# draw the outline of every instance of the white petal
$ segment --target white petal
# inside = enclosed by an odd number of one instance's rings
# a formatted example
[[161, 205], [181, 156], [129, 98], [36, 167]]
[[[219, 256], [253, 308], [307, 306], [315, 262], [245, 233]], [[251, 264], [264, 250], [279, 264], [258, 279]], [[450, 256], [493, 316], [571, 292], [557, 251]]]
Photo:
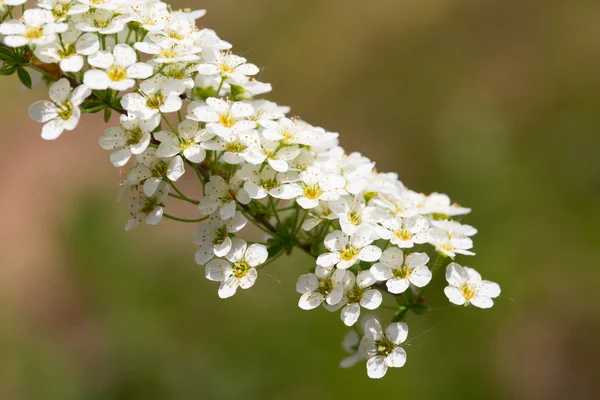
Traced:
[[113, 65], [115, 60], [113, 56], [110, 52], [101, 50], [93, 54], [88, 57], [88, 63], [92, 66], [97, 68], [106, 69]]
[[364, 333], [367, 338], [371, 341], [375, 341], [380, 340], [383, 336], [383, 332], [380, 324], [378, 320], [374, 318], [371, 318], [365, 322]]
[[326, 236], [324, 240], [325, 245], [328, 250], [333, 251], [340, 251], [346, 247], [349, 241], [349, 236], [340, 231], [333, 231]]
[[247, 289], [253, 286], [256, 281], [258, 273], [256, 269], [252, 268], [247, 271], [246, 275], [241, 278], [240, 281], [240, 287], [243, 289]]
[[370, 378], [375, 379], [379, 379], [385, 376], [386, 372], [387, 372], [388, 366], [383, 356], [376, 356], [371, 358], [367, 362], [367, 373]]
[[466, 273], [463, 268], [463, 267], [455, 263], [450, 263], [446, 269], [446, 279], [449, 284], [453, 286], [457, 286], [458, 287], [465, 283], [467, 279]]
[[224, 282], [231, 274], [232, 269], [230, 263], [224, 260], [217, 259], [210, 262], [206, 265], [205, 272], [205, 277], [212, 281]]
[[408, 327], [406, 323], [400, 322], [392, 323], [386, 328], [386, 337], [395, 344], [399, 344], [404, 342], [408, 335]]
[[84, 75], [84, 84], [88, 87], [92, 89], [99, 90], [103, 90], [107, 89], [110, 81], [108, 76], [105, 71], [97, 70], [87, 70]]
[[123, 44], [118, 44], [113, 48], [114, 59], [117, 64], [125, 68], [130, 66], [136, 62], [136, 53], [129, 45]]
[[311, 310], [317, 307], [322, 303], [324, 299], [323, 295], [317, 292], [306, 292], [300, 297], [298, 305], [302, 310]]
[[386, 285], [390, 293], [397, 294], [403, 293], [409, 286], [409, 280], [407, 279], [402, 279], [392, 278], [387, 281]]
[[308, 292], [313, 291], [317, 289], [319, 285], [319, 281], [315, 274], [304, 274], [299, 277], [296, 284], [296, 291], [301, 294]]
[[64, 130], [64, 126], [61, 119], [60, 121], [58, 118], [49, 121], [43, 126], [41, 135], [43, 139], [48, 140], [52, 140], [56, 139], [61, 135]]
[[395, 349], [386, 357], [386, 364], [390, 367], [394, 367], [398, 368], [403, 366], [405, 365], [407, 356], [405, 350], [399, 347]]
[[499, 296], [501, 292], [500, 286], [497, 283], [489, 281], [484, 280], [479, 288], [479, 293], [486, 296], [490, 298], [495, 298]]
[[251, 267], [255, 267], [262, 264], [266, 261], [268, 257], [268, 253], [267, 249], [264, 245], [260, 244], [251, 244], [248, 248], [245, 254], [245, 260]]
[[466, 301], [461, 291], [458, 287], [452, 286], [448, 286], [444, 288], [444, 292], [448, 298], [451, 303], [458, 305], [463, 305]]
[[426, 265], [429, 260], [429, 258], [427, 254], [423, 253], [411, 253], [406, 257], [405, 264], [408, 267], [412, 269], [421, 266]]
[[379, 260], [382, 254], [382, 250], [378, 247], [373, 245], [369, 245], [361, 249], [357, 256], [357, 258], [363, 261], [369, 262], [373, 262]]
[[478, 293], [475, 297], [470, 300], [470, 303], [474, 306], [479, 307], [477, 308], [487, 309], [492, 307], [494, 303], [492, 299], [484, 295]]
[[218, 296], [221, 298], [228, 298], [233, 296], [236, 292], [239, 285], [239, 281], [238, 279], [234, 277], [229, 277], [226, 281], [222, 282], [219, 288], [218, 292]]
[[342, 310], [341, 313], [341, 318], [345, 325], [349, 326], [353, 326], [358, 320], [360, 316], [360, 305], [357, 303], [347, 304]]
[[421, 287], [426, 286], [430, 282], [432, 278], [432, 274], [430, 270], [425, 266], [421, 266], [412, 270], [412, 271], [409, 277], [410, 282], [417, 287]]
[[337, 264], [341, 259], [340, 255], [335, 253], [326, 253], [319, 255], [316, 262], [317, 264], [318, 265], [326, 268], [330, 268]]
[[127, 74], [128, 78], [141, 79], [145, 79], [149, 77], [153, 74], [153, 67], [148, 64], [140, 62], [141, 63], [136, 63], [132, 65], [127, 68]]
[[365, 292], [361, 300], [360, 301], [360, 305], [366, 309], [373, 310], [377, 308], [381, 305], [382, 301], [382, 294], [377, 290], [373, 289]]

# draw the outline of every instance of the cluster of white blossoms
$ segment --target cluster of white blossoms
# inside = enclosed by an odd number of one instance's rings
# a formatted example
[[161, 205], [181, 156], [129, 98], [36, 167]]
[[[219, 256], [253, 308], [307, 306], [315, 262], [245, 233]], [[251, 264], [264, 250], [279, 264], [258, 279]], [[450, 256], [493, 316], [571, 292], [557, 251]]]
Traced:
[[[403, 367], [407, 354], [400, 346], [409, 335], [405, 320], [409, 311], [419, 314], [427, 311], [423, 292], [445, 265], [448, 284], [444, 291], [451, 303], [489, 309], [500, 292], [498, 284], [483, 280], [475, 270], [450, 262], [457, 255], [472, 255], [474, 228], [458, 221], [471, 210], [453, 203], [448, 196], [436, 192], [428, 195], [407, 189], [394, 173], [379, 173], [373, 162], [358, 152], [347, 154], [338, 143], [338, 135], [289, 115], [289, 108], [257, 97], [270, 91], [272, 85], [255, 80], [260, 68], [230, 51], [232, 46], [210, 29], [200, 29], [195, 24], [205, 11], [174, 10], [159, 0], [39, 0], [33, 8], [20, 7], [26, 0], [3, 0], [0, 26], [2, 75], [16, 73], [25, 86], [32, 86], [28, 70], [41, 71], [50, 84], [49, 99], [32, 104], [29, 116], [43, 125], [42, 138], [52, 140], [77, 127], [81, 114], [103, 112], [105, 121], [113, 123], [99, 140], [101, 148], [110, 151], [110, 163], [126, 170], [120, 197], [130, 197], [127, 231], [142, 223], [156, 226], [165, 218], [195, 224], [196, 262], [205, 267], [206, 279], [219, 282], [218, 297], [225, 298], [235, 295], [238, 288], [249, 289], [256, 283], [261, 268], [297, 248], [316, 258], [296, 283], [300, 309], [309, 310], [322, 306], [333, 313], [338, 311], [344, 324], [353, 328], [344, 344], [353, 354], [342, 362], [344, 368], [365, 359], [369, 377], [382, 378], [389, 367]], [[361, 329], [357, 324], [362, 309], [377, 310], [384, 302], [387, 295], [396, 309], [390, 325], [383, 327], [378, 319], [369, 319]], [[164, 211], [174, 206], [170, 203], [187, 202], [197, 206], [198, 219], [179, 218]], [[175, 185], [188, 173], [202, 187], [202, 198], [192, 199]], [[240, 237], [246, 225], [257, 225], [265, 234], [262, 241], [249, 243]]]

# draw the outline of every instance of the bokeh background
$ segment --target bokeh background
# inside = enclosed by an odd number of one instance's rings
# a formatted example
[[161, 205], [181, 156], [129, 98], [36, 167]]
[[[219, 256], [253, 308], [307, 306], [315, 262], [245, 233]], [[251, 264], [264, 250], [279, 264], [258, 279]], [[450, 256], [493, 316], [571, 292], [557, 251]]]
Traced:
[[406, 185], [422, 192], [441, 191], [475, 211], [465, 220], [481, 230], [475, 239], [477, 257], [461, 260], [502, 285], [503, 293], [492, 310], [450, 308], [441, 294], [442, 282], [429, 294], [437, 311], [423, 317], [409, 316], [411, 340], [406, 367], [390, 371], [383, 381], [369, 381], [363, 365], [344, 371], [336, 366], [344, 354], [339, 344], [346, 331], [338, 316], [319, 310], [308, 313], [296, 308], [295, 278], [311, 266], [311, 260], [300, 254], [264, 269], [255, 287], [223, 302], [216, 297], [216, 285], [207, 281], [193, 259], [192, 226], [165, 221], [157, 228], [141, 227], [125, 235], [126, 207], [115, 202], [120, 176], [96, 142], [105, 127], [99, 116], [87, 117], [79, 130], [50, 143], [39, 139], [39, 127], [27, 118], [28, 103], [47, 96], [43, 87], [24, 92], [12, 78], [0, 80], [1, 213], [0, 234], [0, 399], [99, 399], [329, 399], [346, 398], [479, 399], [600, 399], [600, 244], [600, 2], [593, 0], [373, 0], [367, 1], [341, 0], [209, 0], [174, 4], [210, 10], [200, 22], [233, 43], [235, 49], [263, 68], [261, 79], [275, 85], [270, 98], [293, 107], [293, 114], [340, 133], [343, 147], [364, 152], [383, 171], [397, 171]]

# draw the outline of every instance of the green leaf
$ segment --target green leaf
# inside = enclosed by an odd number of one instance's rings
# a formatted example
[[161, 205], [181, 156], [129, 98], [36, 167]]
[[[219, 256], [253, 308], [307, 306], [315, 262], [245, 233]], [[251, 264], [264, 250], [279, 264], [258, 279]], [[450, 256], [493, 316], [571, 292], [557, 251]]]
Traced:
[[81, 105], [80, 108], [82, 112], [87, 113], [96, 113], [106, 109], [107, 105], [104, 102], [100, 101], [89, 101], [91, 102], [86, 102]]
[[104, 122], [107, 123], [108, 123], [111, 117], [112, 113], [112, 109], [107, 107], [104, 110]]
[[25, 68], [21, 67], [17, 67], [16, 71], [19, 79], [22, 84], [29, 89], [31, 89], [32, 85], [32, 81], [31, 77], [29, 73]]
[[0, 48], [0, 60], [7, 62], [11, 62], [12, 60], [13, 64], [15, 60], [15, 56], [14, 53], [9, 49], [5, 48], [1, 47], [3, 48]]
[[16, 70], [16, 66], [12, 65], [7, 65], [1, 68], [0, 69], [0, 75], [13, 75]]

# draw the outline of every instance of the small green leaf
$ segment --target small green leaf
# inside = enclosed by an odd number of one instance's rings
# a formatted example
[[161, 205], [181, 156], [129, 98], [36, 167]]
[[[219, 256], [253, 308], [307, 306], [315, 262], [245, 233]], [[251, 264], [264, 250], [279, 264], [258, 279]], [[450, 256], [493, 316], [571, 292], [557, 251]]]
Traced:
[[29, 73], [25, 68], [21, 67], [17, 67], [16, 71], [19, 79], [22, 84], [29, 89], [31, 89], [32, 85], [32, 81], [31, 77]]
[[80, 108], [82, 112], [87, 113], [96, 113], [101, 111], [105, 109], [107, 106], [104, 102], [100, 101], [89, 101], [91, 102], [86, 102], [81, 105]]
[[9, 49], [3, 47], [1, 48], [0, 49], [0, 60], [7, 62], [10, 62], [15, 60], [15, 56], [13, 52]]
[[108, 123], [111, 117], [112, 113], [112, 109], [107, 107], [104, 110], [104, 122], [107, 123]]
[[7, 65], [1, 68], [0, 69], [0, 75], [12, 75], [16, 71], [16, 67], [15, 66], [11, 64], [12, 65]]

